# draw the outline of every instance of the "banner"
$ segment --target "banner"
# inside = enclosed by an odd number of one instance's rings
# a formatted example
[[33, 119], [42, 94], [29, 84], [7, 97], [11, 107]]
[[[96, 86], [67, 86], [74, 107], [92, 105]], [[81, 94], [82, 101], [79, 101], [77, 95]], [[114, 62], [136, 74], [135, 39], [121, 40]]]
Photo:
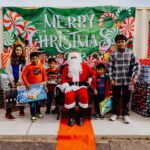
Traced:
[[59, 65], [65, 63], [65, 59], [70, 51], [75, 50], [80, 51], [84, 60], [91, 66], [97, 59], [102, 61], [108, 57], [107, 55], [110, 51], [111, 46], [114, 44], [114, 39], [116, 35], [122, 33], [130, 39], [130, 44], [129, 46], [132, 50], [132, 41], [134, 30], [135, 12], [135, 8], [131, 7], [122, 7], [104, 6], [99, 7], [72, 8], [63, 9], [46, 7], [35, 9], [26, 9], [11, 7], [4, 7], [3, 10], [4, 36], [4, 43], [5, 51], [11, 51], [11, 46], [15, 43], [16, 39], [21, 38], [29, 41], [28, 47], [34, 47], [34, 50], [28, 50], [28, 52], [40, 50], [46, 53], [41, 56], [46, 62], [48, 57], [56, 57]]

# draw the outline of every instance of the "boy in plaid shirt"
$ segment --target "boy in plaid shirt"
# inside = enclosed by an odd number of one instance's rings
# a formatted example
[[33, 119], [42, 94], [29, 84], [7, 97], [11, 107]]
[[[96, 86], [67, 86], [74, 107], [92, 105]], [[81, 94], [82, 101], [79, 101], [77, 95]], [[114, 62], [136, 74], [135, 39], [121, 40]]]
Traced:
[[128, 105], [130, 100], [131, 90], [129, 89], [129, 85], [133, 85], [135, 84], [140, 73], [140, 66], [138, 60], [136, 59], [134, 54], [132, 50], [128, 50], [126, 47], [127, 43], [127, 38], [123, 35], [122, 34], [116, 36], [115, 39], [117, 49], [113, 52], [111, 53], [110, 58], [108, 64], [109, 75], [112, 86], [113, 95], [112, 112], [113, 114], [110, 119], [112, 121], [114, 121], [119, 117], [120, 113], [120, 108], [119, 110], [120, 103], [121, 91], [122, 89], [123, 103], [123, 115], [122, 113], [125, 123], [130, 123], [129, 114], [129, 110]]

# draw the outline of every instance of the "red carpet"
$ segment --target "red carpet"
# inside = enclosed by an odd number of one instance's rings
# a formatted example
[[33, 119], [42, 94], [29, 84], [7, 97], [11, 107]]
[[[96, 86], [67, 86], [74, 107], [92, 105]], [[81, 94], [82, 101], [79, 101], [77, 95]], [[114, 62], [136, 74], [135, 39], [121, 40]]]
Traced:
[[91, 123], [89, 119], [85, 119], [84, 126], [81, 127], [77, 125], [77, 124], [72, 127], [68, 126], [68, 117], [67, 119], [66, 117], [61, 119], [59, 131], [57, 141], [56, 150], [96, 150], [96, 147], [94, 134], [93, 129]]

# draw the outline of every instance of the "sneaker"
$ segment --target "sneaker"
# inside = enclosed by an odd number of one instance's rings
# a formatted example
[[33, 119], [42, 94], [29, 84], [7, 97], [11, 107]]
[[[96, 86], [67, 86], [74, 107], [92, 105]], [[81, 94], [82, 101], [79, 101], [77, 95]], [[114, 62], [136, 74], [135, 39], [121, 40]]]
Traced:
[[46, 110], [45, 114], [48, 115], [50, 114], [50, 110]]
[[14, 120], [15, 118], [11, 113], [7, 114], [6, 112], [5, 117], [6, 118], [10, 120]]
[[44, 115], [40, 114], [35, 115], [39, 118], [43, 118], [43, 116]]
[[112, 115], [110, 118], [111, 121], [115, 121], [118, 117], [117, 115]]
[[130, 119], [128, 115], [125, 115], [124, 118], [124, 123], [129, 124], [130, 123]]
[[20, 111], [20, 117], [24, 117], [25, 115], [24, 111]]
[[102, 119], [102, 120], [106, 118], [104, 115], [100, 115], [100, 119]]
[[97, 114], [99, 113], [95, 114], [95, 119], [98, 120], [99, 118], [99, 114]]
[[36, 117], [34, 116], [32, 116], [31, 119], [31, 121], [36, 121]]

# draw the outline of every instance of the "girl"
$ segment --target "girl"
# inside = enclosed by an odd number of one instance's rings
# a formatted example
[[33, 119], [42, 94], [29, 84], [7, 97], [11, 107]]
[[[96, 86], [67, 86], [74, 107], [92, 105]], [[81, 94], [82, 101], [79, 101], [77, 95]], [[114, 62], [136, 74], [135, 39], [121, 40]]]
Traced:
[[[13, 88], [22, 84], [21, 74], [25, 66], [26, 62], [24, 48], [21, 44], [17, 44], [19, 45], [15, 45], [11, 55], [10, 61], [9, 59], [6, 66], [6, 71], [8, 75], [8, 77], [10, 81]], [[10, 119], [15, 119], [15, 118], [12, 114], [12, 108], [6, 108], [6, 111], [5, 118]], [[20, 106], [20, 116], [24, 116], [24, 106]]]

